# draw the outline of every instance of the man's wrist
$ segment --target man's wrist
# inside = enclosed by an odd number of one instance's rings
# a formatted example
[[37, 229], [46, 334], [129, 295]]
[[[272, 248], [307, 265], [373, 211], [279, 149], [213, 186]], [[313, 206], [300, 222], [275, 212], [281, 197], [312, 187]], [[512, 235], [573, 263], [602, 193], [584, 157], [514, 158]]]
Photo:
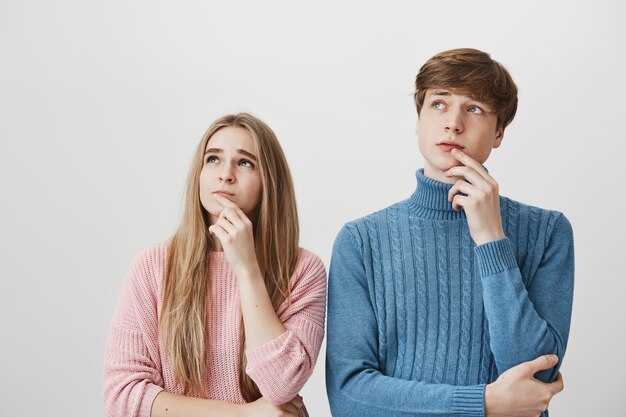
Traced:
[[499, 231], [497, 232], [493, 232], [482, 234], [478, 234], [474, 239], [474, 243], [478, 246], [492, 242], [500, 240], [506, 237], [503, 231]]
[[493, 410], [497, 408], [495, 404], [496, 400], [496, 396], [494, 396], [494, 383], [490, 383], [485, 386], [485, 395], [484, 399], [485, 403], [484, 410], [485, 408], [485, 417], [497, 417], [497, 413]]

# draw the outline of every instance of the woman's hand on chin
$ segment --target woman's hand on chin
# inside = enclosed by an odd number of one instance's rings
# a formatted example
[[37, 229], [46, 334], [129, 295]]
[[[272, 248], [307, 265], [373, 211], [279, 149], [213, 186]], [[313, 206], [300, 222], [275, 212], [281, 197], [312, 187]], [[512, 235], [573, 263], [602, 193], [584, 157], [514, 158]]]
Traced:
[[254, 245], [254, 241], [253, 224], [241, 209], [234, 203], [228, 199], [219, 195], [215, 195], [215, 199], [224, 206], [216, 222], [209, 227], [209, 232], [217, 238], [220, 242], [230, 266], [239, 278], [246, 276], [251, 276], [260, 273]]

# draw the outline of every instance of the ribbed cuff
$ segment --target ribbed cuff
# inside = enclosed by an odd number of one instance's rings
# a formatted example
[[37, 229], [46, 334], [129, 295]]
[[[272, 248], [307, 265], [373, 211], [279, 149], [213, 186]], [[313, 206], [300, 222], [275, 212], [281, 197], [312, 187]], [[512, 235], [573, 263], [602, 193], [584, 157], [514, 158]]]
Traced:
[[151, 384], [146, 390], [144, 394], [138, 415], [141, 417], [151, 417], [151, 411], [153, 403], [157, 395], [165, 389], [155, 384]]
[[279, 405], [290, 401], [297, 393], [302, 386], [298, 372], [306, 359], [303, 355], [304, 351], [295, 335], [288, 330], [276, 338], [256, 348], [245, 351], [248, 362], [246, 372], [257, 385], [262, 395], [272, 404]]
[[475, 248], [475, 252], [477, 256], [480, 276], [484, 277], [496, 274], [506, 270], [516, 268], [518, 267], [510, 240], [506, 237], [503, 239], [486, 243]]
[[253, 349], [246, 350], [246, 354], [248, 363], [248, 371], [275, 365], [279, 367], [282, 365], [274, 363], [273, 359], [275, 359], [285, 352], [291, 353], [290, 345], [293, 343], [292, 339], [293, 335], [288, 329], [279, 336]]
[[455, 415], [460, 415], [470, 417], [484, 417], [484, 398], [485, 384], [470, 386], [460, 386], [456, 387], [453, 397], [453, 408]]

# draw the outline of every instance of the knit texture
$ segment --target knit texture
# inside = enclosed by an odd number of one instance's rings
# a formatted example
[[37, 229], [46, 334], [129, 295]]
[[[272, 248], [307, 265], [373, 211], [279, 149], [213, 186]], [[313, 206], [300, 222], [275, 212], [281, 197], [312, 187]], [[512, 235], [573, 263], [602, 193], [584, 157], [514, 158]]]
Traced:
[[[476, 247], [470, 236], [465, 212], [455, 212], [446, 198], [451, 186], [426, 178], [421, 169], [417, 173], [417, 189], [409, 199], [345, 225], [339, 233], [334, 246], [330, 270], [326, 377], [329, 400], [334, 417], [359, 416], [484, 416], [484, 385], [493, 382], [504, 370], [550, 352], [563, 358], [569, 331], [573, 291], [574, 257], [571, 225], [562, 214], [525, 205], [504, 197], [500, 201], [505, 238]], [[539, 379], [551, 382], [556, 376], [558, 367], [536, 374]]]
[[[134, 417], [149, 417], [154, 397], [163, 390], [183, 395], [182, 386], [175, 384], [170, 358], [157, 332], [162, 302], [162, 284], [167, 252], [167, 244], [159, 244], [143, 251], [131, 263], [111, 325], [104, 363], [104, 402], [107, 416]], [[246, 371], [255, 382], [266, 399], [275, 404], [283, 404], [295, 397], [311, 374], [318, 355], [324, 334], [326, 274], [322, 261], [310, 251], [299, 249], [295, 271], [291, 278], [291, 299], [280, 306], [276, 314], [288, 330], [282, 335], [252, 350], [246, 351], [247, 361]], [[230, 268], [223, 252], [212, 252], [210, 260], [210, 306], [205, 319], [208, 343], [206, 349], [207, 377], [207, 398], [237, 403], [245, 403], [239, 388], [240, 325], [242, 316], [236, 275]], [[304, 407], [299, 415], [307, 415]]]

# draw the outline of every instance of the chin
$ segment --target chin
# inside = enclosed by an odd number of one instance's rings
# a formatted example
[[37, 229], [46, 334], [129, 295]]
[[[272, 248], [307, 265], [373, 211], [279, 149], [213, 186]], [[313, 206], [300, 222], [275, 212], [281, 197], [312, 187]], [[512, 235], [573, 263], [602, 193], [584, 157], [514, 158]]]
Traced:
[[431, 162], [430, 161], [430, 165], [435, 168], [443, 172], [444, 172], [453, 167], [462, 165], [461, 162], [452, 157], [446, 158], [445, 157]]
[[211, 216], [218, 217], [222, 211], [223, 207], [216, 202], [202, 202], [202, 206], [205, 211]]

